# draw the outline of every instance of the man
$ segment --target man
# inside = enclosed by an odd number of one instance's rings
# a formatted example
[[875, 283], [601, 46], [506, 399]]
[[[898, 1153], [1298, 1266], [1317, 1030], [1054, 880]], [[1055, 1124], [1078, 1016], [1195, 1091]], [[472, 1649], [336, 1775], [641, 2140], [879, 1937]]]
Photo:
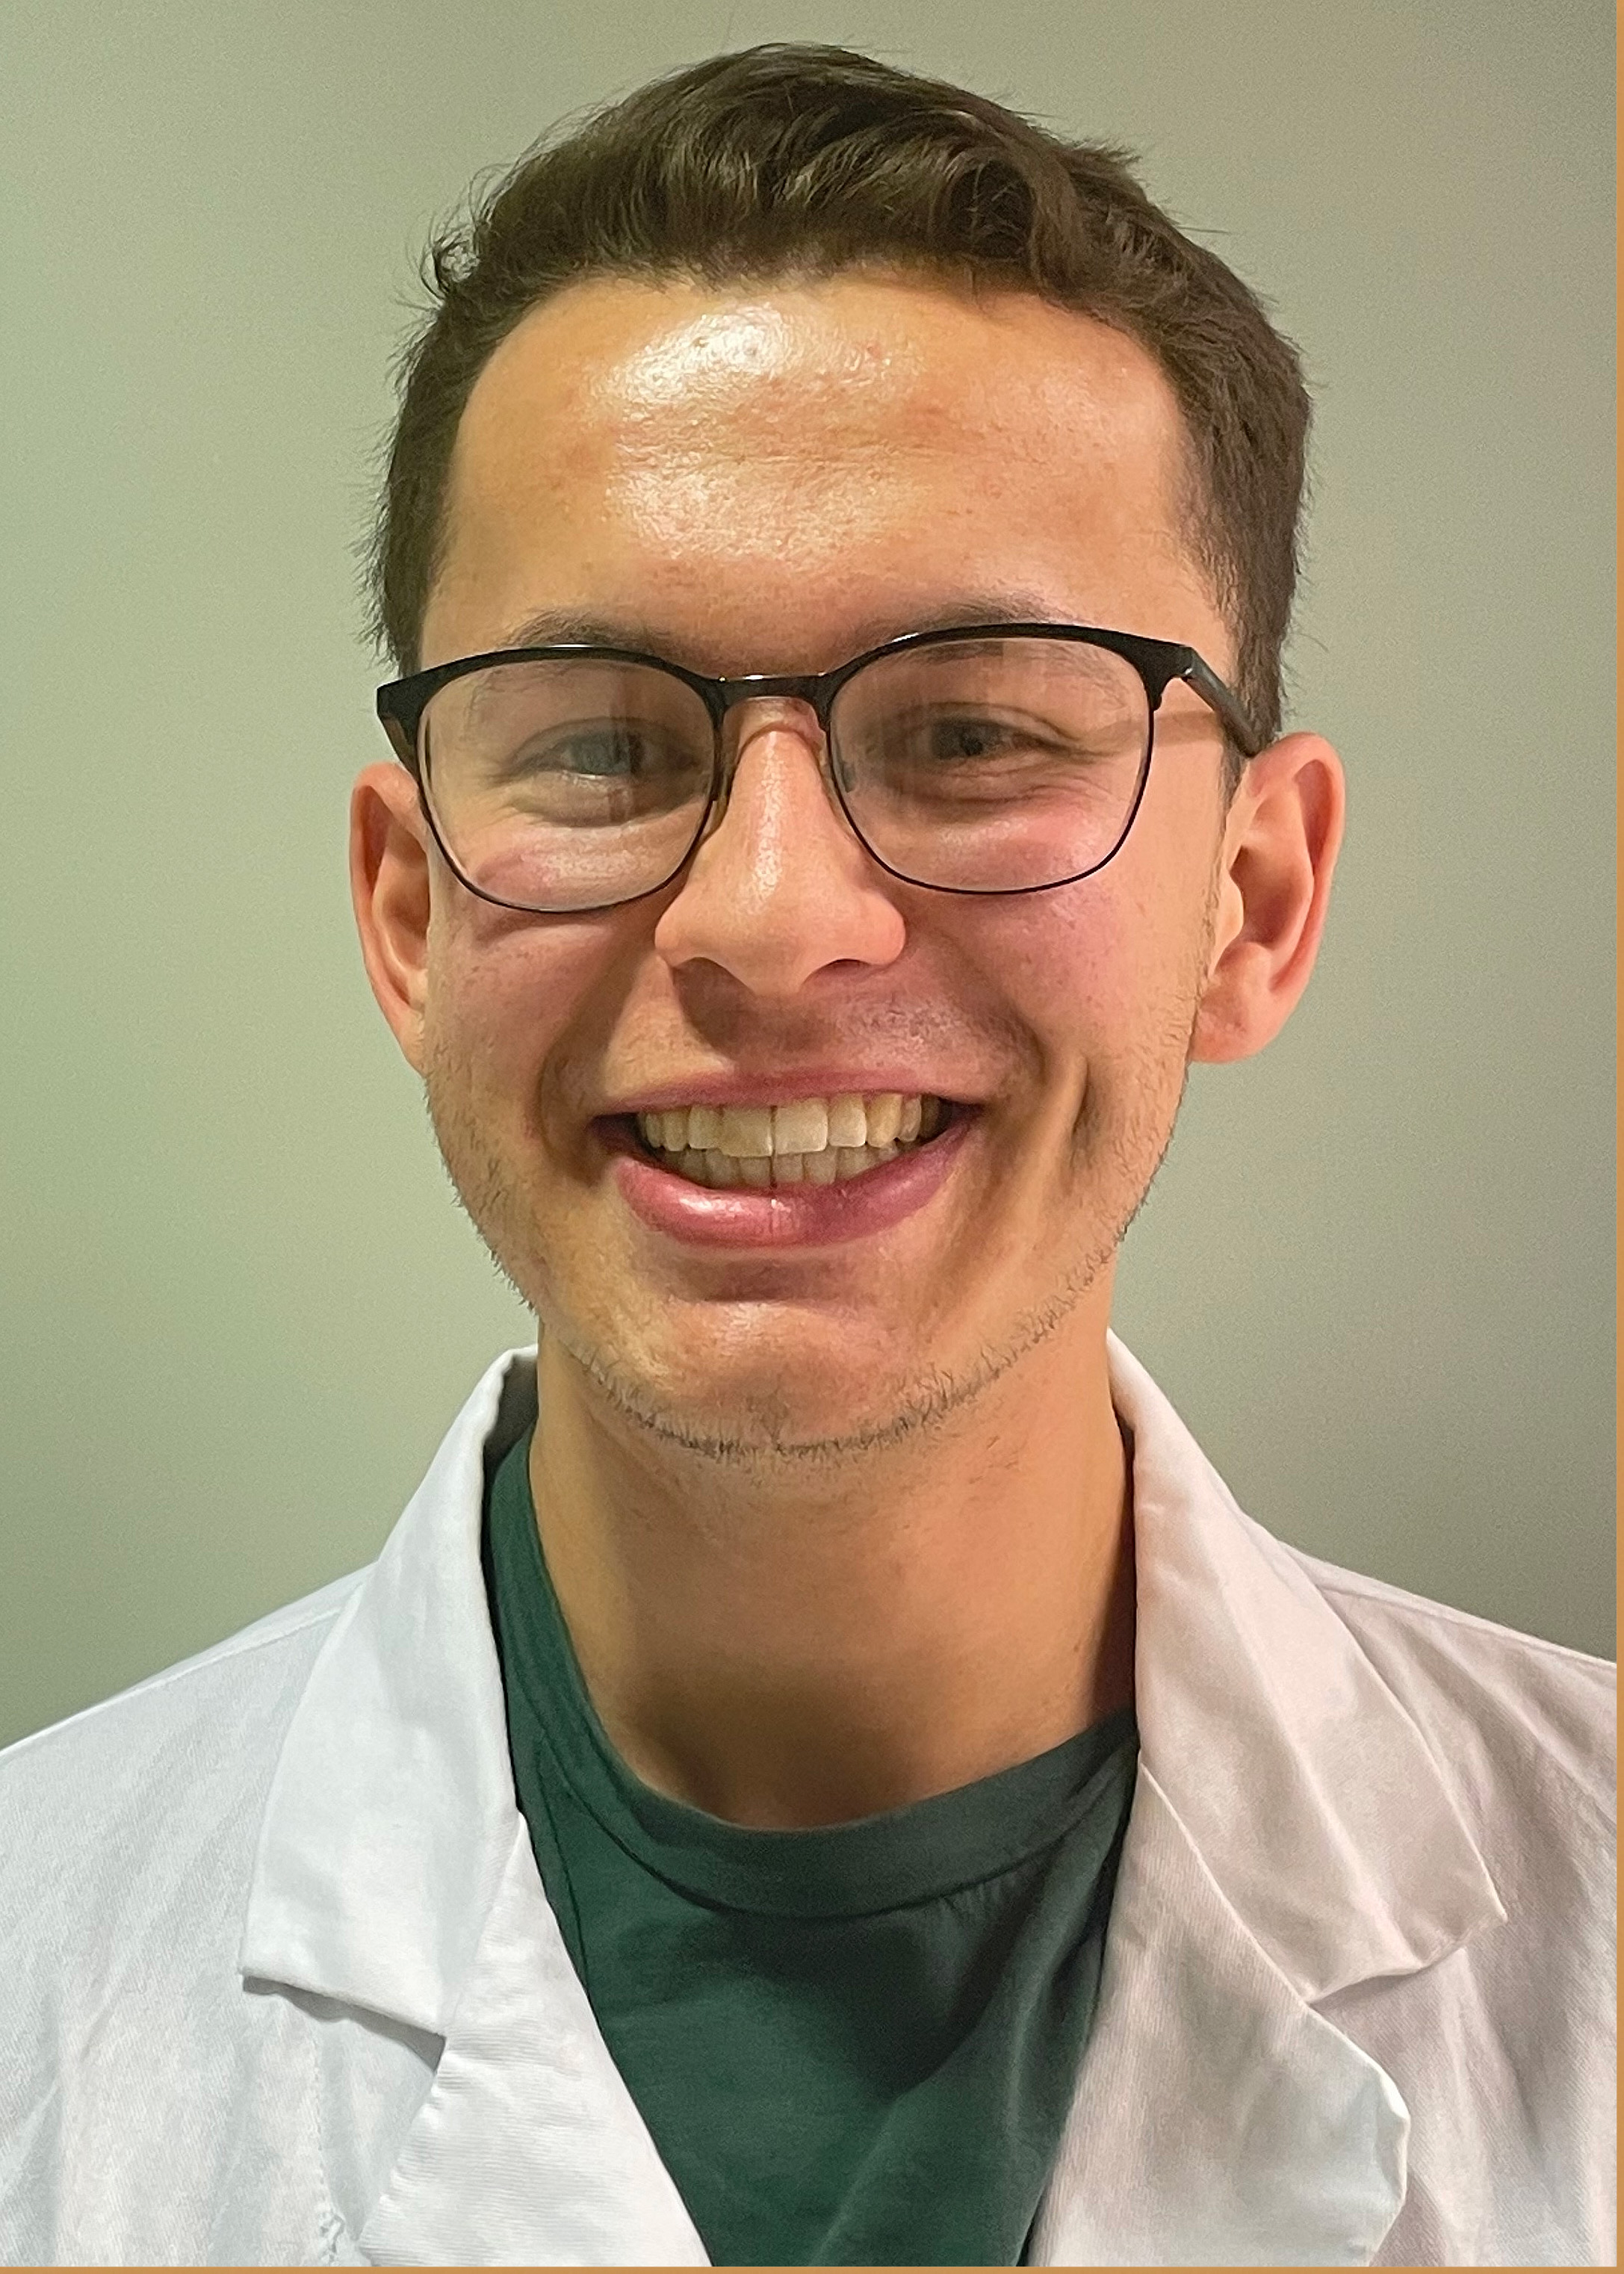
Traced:
[[522, 164], [435, 261], [436, 309], [412, 351], [380, 525], [380, 621], [402, 674], [379, 698], [395, 753], [355, 785], [350, 862], [365, 960], [470, 1216], [541, 1329], [480, 1382], [376, 1565], [10, 1754], [0, 1771], [5, 2001], [0, 2241], [11, 2259], [357, 2263], [1610, 2263], [1609, 1667], [1302, 1557], [1247, 1520], [1108, 1324], [1116, 1251], [1167, 1145], [1189, 1063], [1244, 1058], [1280, 1030], [1311, 975], [1342, 826], [1342, 773], [1323, 740], [1278, 727], [1307, 410], [1295, 358], [1242, 284], [1150, 206], [1116, 154], [1061, 144], [985, 101], [837, 51], [766, 49], [678, 72]]

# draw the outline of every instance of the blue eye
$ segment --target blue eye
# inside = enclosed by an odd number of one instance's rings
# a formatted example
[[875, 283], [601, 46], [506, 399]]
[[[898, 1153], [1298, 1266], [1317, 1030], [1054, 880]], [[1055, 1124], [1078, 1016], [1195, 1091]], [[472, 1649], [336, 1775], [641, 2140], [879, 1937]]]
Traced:
[[515, 782], [545, 777], [619, 783], [664, 781], [679, 775], [685, 778], [709, 764], [709, 752], [658, 727], [609, 719], [566, 723], [528, 736], [492, 769], [493, 778]]
[[931, 720], [922, 739], [925, 753], [931, 760], [947, 762], [971, 762], [1001, 755], [1023, 740], [1006, 724], [989, 716], [944, 714]]
[[663, 754], [646, 734], [629, 727], [607, 726], [583, 727], [549, 738], [543, 760], [549, 769], [597, 777], [625, 777], [645, 773], [659, 764]]

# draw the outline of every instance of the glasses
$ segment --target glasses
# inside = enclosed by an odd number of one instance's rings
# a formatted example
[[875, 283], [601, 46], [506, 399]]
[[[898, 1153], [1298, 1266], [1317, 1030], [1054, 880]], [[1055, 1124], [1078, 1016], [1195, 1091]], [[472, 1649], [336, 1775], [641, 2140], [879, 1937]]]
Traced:
[[840, 810], [871, 858], [896, 878], [936, 891], [1003, 895], [1052, 889], [1095, 873], [1122, 847], [1145, 794], [1159, 706], [1169, 683], [1190, 685], [1246, 757], [1261, 743], [1238, 700], [1192, 647], [1096, 628], [1020, 622], [905, 635], [822, 674], [713, 679], [645, 653], [592, 645], [522, 647], [462, 658], [380, 688], [377, 712], [398, 757], [412, 774], [440, 853], [465, 887], [494, 905], [544, 915], [593, 911], [635, 900], [669, 885], [693, 855], [731, 785], [726, 721], [737, 704], [767, 696], [809, 705], [823, 736], [822, 770]]

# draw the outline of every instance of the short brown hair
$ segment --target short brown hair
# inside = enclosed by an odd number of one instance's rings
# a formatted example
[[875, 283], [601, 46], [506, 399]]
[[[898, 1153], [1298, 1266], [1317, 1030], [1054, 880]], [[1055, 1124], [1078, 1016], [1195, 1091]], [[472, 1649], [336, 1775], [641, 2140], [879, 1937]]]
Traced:
[[1175, 390], [1187, 433], [1186, 518], [1193, 547], [1237, 642], [1237, 690], [1266, 741], [1279, 731], [1280, 659], [1295, 589], [1309, 403], [1297, 356], [1250, 290], [1147, 199], [1124, 152], [1096, 142], [1067, 142], [989, 100], [836, 47], [771, 44], [718, 56], [659, 78], [520, 160], [459, 224], [434, 238], [424, 266], [433, 304], [401, 358], [402, 404], [387, 460], [371, 560], [375, 629], [402, 672], [413, 670], [444, 533], [446, 493], [456, 431], [477, 377], [497, 346], [530, 309], [568, 283], [592, 276], [682, 278], [719, 285], [812, 277], [877, 266], [940, 275], [945, 281], [1026, 290], [1121, 328], [1154, 355]]

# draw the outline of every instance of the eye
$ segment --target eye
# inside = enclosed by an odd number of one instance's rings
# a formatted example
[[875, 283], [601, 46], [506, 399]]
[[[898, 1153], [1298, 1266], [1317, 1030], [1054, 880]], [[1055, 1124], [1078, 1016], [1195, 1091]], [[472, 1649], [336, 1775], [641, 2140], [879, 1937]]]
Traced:
[[514, 754], [510, 769], [515, 776], [533, 772], [568, 773], [588, 778], [624, 779], [642, 778], [684, 763], [684, 753], [672, 746], [671, 737], [632, 722], [584, 722], [534, 737]]
[[1018, 747], [1031, 748], [1035, 738], [1029, 730], [1020, 730], [992, 715], [965, 712], [940, 714], [926, 721], [920, 738], [921, 754], [933, 761], [948, 763], [980, 760], [998, 756]]

